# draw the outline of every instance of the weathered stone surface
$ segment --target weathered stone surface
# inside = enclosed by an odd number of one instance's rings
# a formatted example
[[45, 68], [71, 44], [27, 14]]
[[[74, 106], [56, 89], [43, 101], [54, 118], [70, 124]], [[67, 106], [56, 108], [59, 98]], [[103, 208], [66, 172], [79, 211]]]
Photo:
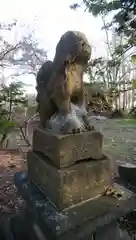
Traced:
[[107, 226], [107, 225], [102, 228], [103, 229], [98, 230], [95, 234], [95, 240], [110, 240], [108, 239], [113, 240], [132, 240], [132, 239], [128, 234], [127, 232], [124, 232], [121, 230], [116, 222], [113, 222], [113, 223]]
[[[90, 240], [92, 235], [92, 234], [96, 232], [95, 236], [97, 237], [96, 240], [100, 239], [104, 239], [104, 227], [106, 232], [109, 228], [109, 230], [116, 221], [118, 219], [136, 207], [136, 194], [127, 188], [117, 184], [114, 184], [115, 190], [123, 192], [123, 199], [117, 199], [111, 196], [107, 197], [103, 196], [96, 199], [88, 201], [80, 205], [76, 205], [75, 207], [64, 210], [59, 212], [51, 203], [30, 180], [25, 172], [21, 172], [15, 174], [15, 184], [19, 192], [23, 197], [26, 201], [27, 205], [27, 222], [29, 218], [31, 223], [35, 222], [41, 229], [41, 230], [48, 240], [67, 240], [71, 239], [78, 240]], [[124, 238], [124, 240], [128, 240], [128, 238]], [[110, 238], [105, 238], [106, 240]]]
[[[85, 233], [84, 238], [82, 234], [82, 238], [78, 237], [74, 232], [70, 231], [67, 233], [61, 236], [55, 237], [57, 238], [52, 238], [52, 236], [49, 236], [47, 239], [47, 235], [46, 233], [44, 234], [41, 229], [39, 225], [34, 222], [34, 224], [33, 221], [33, 219], [31, 219], [32, 223], [33, 223], [33, 229], [32, 230], [37, 238], [36, 239], [31, 238], [34, 240], [53, 240], [51, 239], [61, 240], [68, 240], [72, 238], [72, 239], [77, 240], [81, 239], [82, 240], [94, 240], [92, 239], [99, 240], [108, 240], [106, 239], [115, 240], [132, 240], [132, 237], [128, 235], [129, 234], [125, 231], [122, 231], [119, 227], [117, 222], [115, 221], [114, 221], [107, 225], [97, 230], [96, 231], [95, 233], [91, 232], [90, 233], [87, 237]], [[29, 216], [30, 217], [28, 212], [28, 215], [27, 220]], [[46, 235], [46, 239], [45, 238]], [[134, 236], [135, 238], [135, 235]]]
[[34, 129], [33, 138], [33, 149], [34, 151], [38, 151], [42, 153], [50, 158], [53, 164], [59, 168], [69, 166], [78, 161], [90, 158], [95, 159], [101, 159], [103, 156], [102, 150], [103, 144], [103, 136], [100, 132], [92, 131], [79, 134], [59, 135], [53, 134], [47, 131], [43, 130], [39, 128], [35, 128], [37, 129]]
[[80, 162], [71, 166], [68, 168], [59, 169], [50, 164], [48, 157], [42, 157], [44, 156], [29, 150], [27, 159], [29, 176], [43, 192], [47, 196], [51, 199], [51, 201], [55, 204], [57, 208], [61, 210], [70, 206], [81, 202], [97, 196], [101, 194], [105, 191], [106, 187], [108, 187], [111, 181], [111, 176], [109, 166], [109, 161], [106, 157], [102, 160], [93, 161], [91, 160], [84, 162]]
[[[85, 71], [89, 61], [91, 54], [91, 47], [85, 35], [78, 31], [68, 31], [61, 37], [56, 47], [56, 51], [53, 62], [49, 61], [43, 64], [39, 71], [37, 75], [37, 97], [36, 99], [38, 104], [37, 111], [39, 112], [41, 125], [44, 128], [48, 128], [48, 123], [52, 124], [51, 118], [55, 114], [59, 114], [59, 116], [63, 116], [59, 121], [60, 124], [55, 125], [55, 129], [53, 126], [53, 132], [66, 133], [72, 133], [72, 129], [88, 130], [91, 126], [90, 122], [87, 115], [87, 111], [85, 111], [84, 97], [83, 79], [83, 75]], [[76, 113], [73, 116], [72, 112], [71, 103], [84, 109], [80, 118]], [[69, 114], [71, 116], [69, 119]]]
[[45, 237], [39, 226], [34, 222], [32, 228], [33, 231], [35, 235], [36, 240], [47, 240], [47, 238], [45, 238]]

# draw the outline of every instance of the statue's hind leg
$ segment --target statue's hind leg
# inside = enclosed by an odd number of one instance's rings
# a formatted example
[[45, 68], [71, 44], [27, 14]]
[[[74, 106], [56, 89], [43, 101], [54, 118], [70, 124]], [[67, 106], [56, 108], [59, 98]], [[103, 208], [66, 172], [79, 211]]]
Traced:
[[40, 119], [41, 126], [44, 128], [46, 128], [47, 123], [53, 115], [55, 112], [55, 107], [52, 103], [49, 98], [44, 96], [42, 99], [40, 99], [39, 109]]

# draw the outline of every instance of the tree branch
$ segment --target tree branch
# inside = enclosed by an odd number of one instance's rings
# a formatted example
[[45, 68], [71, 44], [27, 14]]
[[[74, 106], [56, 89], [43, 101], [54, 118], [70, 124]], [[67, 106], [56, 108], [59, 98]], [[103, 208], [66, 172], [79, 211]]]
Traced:
[[0, 58], [0, 62], [1, 61], [3, 60], [5, 56], [9, 54], [9, 52], [14, 51], [16, 48], [17, 50], [17, 48], [20, 44], [19, 43], [17, 44], [13, 47], [12, 47], [5, 52], [3, 54]]
[[110, 55], [112, 56], [112, 51], [111, 50], [109, 38], [107, 28], [106, 30], [106, 25], [104, 17], [101, 15], [101, 16], [103, 23], [105, 31], [107, 41], [107, 45], [109, 50]]
[[35, 52], [34, 53], [35, 56], [41, 64], [43, 63], [40, 58], [39, 58]]
[[23, 132], [23, 127], [22, 126], [18, 127], [20, 128], [20, 131], [24, 140], [27, 144], [29, 146], [31, 146], [30, 142], [28, 140], [25, 135], [24, 130]]
[[24, 120], [25, 127], [25, 131], [24, 133], [23, 126], [23, 125], [19, 127], [20, 129], [20, 131], [24, 140], [27, 144], [28, 146], [32, 146], [31, 145], [28, 139], [27, 138], [25, 132], [26, 134], [26, 129], [29, 121], [33, 120], [34, 118], [38, 116], [37, 112], [35, 115], [29, 118], [25, 121]]

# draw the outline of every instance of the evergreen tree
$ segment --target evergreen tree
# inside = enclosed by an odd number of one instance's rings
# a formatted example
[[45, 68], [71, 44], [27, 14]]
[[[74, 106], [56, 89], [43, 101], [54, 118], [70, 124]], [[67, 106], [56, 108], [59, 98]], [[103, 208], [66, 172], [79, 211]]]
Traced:
[[3, 85], [1, 86], [0, 95], [0, 146], [3, 147], [3, 145], [9, 134], [15, 128], [20, 126], [20, 122], [17, 121], [15, 115], [16, 117], [15, 109], [17, 106], [21, 108], [22, 107], [27, 105], [27, 101], [24, 96], [24, 84], [21, 82], [12, 82], [8, 85], [10, 86]]

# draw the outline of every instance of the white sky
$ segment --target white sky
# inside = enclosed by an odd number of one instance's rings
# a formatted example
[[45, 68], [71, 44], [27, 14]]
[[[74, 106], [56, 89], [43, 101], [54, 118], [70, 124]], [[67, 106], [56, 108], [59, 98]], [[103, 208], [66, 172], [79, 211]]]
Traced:
[[[9, 21], [12, 19], [17, 19], [23, 23], [27, 22], [31, 27], [36, 29], [36, 36], [43, 47], [47, 50], [49, 59], [53, 58], [55, 51], [55, 47], [60, 38], [63, 33], [69, 30], [77, 30], [81, 31], [86, 34], [90, 43], [93, 47], [93, 56], [100, 56], [106, 54], [105, 44], [104, 42], [105, 36], [101, 29], [102, 23], [100, 18], [95, 18], [86, 12], [84, 12], [82, 8], [77, 11], [73, 11], [68, 7], [73, 3], [77, 1], [75, 0], [31, 0], [1, 0], [0, 16], [1, 20], [5, 20]], [[20, 79], [29, 84], [35, 85], [35, 80], [32, 76], [24, 77]], [[34, 87], [30, 87], [26, 90], [30, 91], [34, 91]], [[13, 40], [14, 36], [9, 36]]]

